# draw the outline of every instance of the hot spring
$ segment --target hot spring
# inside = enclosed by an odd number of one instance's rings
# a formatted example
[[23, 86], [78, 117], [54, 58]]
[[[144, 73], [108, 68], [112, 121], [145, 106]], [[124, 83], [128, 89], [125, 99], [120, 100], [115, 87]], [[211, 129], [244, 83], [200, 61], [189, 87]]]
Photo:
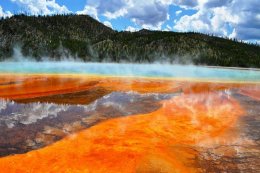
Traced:
[[129, 172], [224, 172], [228, 170], [232, 172], [260, 172], [259, 158], [260, 154], [260, 71], [253, 69], [225, 68], [160, 64], [123, 64], [101, 63], [63, 62], [0, 62], [0, 169], [4, 172]]
[[94, 75], [126, 77], [149, 77], [172, 78], [181, 78], [204, 79], [214, 80], [217, 79], [222, 80], [249, 81], [253, 81], [260, 82], [260, 71], [254, 70], [248, 70], [240, 68], [224, 68], [208, 67], [189, 65], [180, 65], [158, 64], [127, 64], [105, 63], [93, 63], [71, 62], [66, 62], [0, 62], [0, 72], [5, 73], [47, 74], [77, 74]]

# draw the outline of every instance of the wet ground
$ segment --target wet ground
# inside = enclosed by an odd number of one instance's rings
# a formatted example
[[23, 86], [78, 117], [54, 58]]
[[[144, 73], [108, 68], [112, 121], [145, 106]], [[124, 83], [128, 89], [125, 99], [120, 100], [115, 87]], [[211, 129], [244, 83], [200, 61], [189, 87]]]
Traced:
[[153, 78], [131, 78], [66, 75], [23, 75], [5, 74], [0, 76], [0, 169], [6, 172], [119, 172], [260, 172], [260, 84], [251, 82], [244, 83], [228, 81], [222, 82]]

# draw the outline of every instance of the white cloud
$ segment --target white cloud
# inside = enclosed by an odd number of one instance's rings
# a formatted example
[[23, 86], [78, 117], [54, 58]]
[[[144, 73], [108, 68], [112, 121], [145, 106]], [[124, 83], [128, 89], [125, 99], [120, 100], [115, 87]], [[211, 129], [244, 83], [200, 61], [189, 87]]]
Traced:
[[260, 9], [258, 8], [259, 4], [258, 0], [249, 0], [245, 1], [237, 0], [202, 0], [198, 2], [197, 10], [198, 10], [195, 14], [190, 16], [186, 15], [182, 16], [176, 23], [174, 29], [181, 31], [196, 31], [200, 32], [213, 33], [220, 36], [237, 37], [240, 39], [260, 39], [260, 19], [257, 17], [260, 16]]
[[251, 43], [255, 44], [260, 45], [260, 40], [256, 40], [252, 39], [250, 40], [245, 40], [245, 42], [250, 43]]
[[131, 26], [129, 26], [124, 30], [127, 31], [132, 32], [136, 32], [138, 29]]
[[178, 16], [181, 12], [182, 14], [182, 10], [179, 10], [175, 12], [176, 16]]
[[259, 40], [260, 38], [260, 20], [259, 18], [260, 14], [259, 1], [257, 0], [251, 0], [243, 1], [235, 0], [233, 4], [232, 5], [232, 10], [233, 14], [237, 14], [238, 15], [240, 20], [238, 22], [235, 27], [236, 27], [236, 30], [238, 38], [246, 40], [246, 39], [250, 39], [255, 40], [253, 39]]
[[153, 2], [149, 1], [140, 1], [142, 2], [133, 1], [133, 6], [129, 8], [128, 9], [128, 13], [126, 16], [134, 21], [135, 23], [144, 28], [151, 29], [161, 29], [161, 25], [169, 18], [168, 13], [168, 6], [158, 1], [156, 1], [154, 0]]
[[53, 0], [11, 0], [11, 1], [16, 3], [20, 6], [24, 8], [25, 8], [26, 12], [28, 12], [31, 14], [35, 15], [42, 14], [46, 15], [51, 14], [61, 14], [70, 13], [70, 12], [67, 7], [63, 5], [61, 6]]
[[161, 30], [162, 28], [162, 26], [163, 22], [158, 23], [157, 25], [147, 24], [142, 24], [141, 27], [148, 30]]
[[112, 28], [113, 30], [113, 27], [111, 23], [112, 22], [106, 21], [103, 22], [105, 26], [106, 25], [108, 27]]
[[199, 10], [196, 14], [190, 16], [186, 15], [182, 17], [181, 18], [176, 24], [174, 28], [179, 31], [195, 31], [200, 32], [213, 33], [217, 35], [222, 35], [227, 36], [231, 33], [229, 33], [230, 24], [234, 24], [238, 22], [239, 19], [237, 15], [232, 15], [229, 10], [225, 7], [215, 7], [217, 8], [209, 9], [203, 9]]
[[99, 21], [98, 14], [96, 8], [89, 6], [85, 6], [83, 10], [81, 11], [77, 11], [76, 14], [85, 14], [86, 16], [86, 14], [91, 16], [97, 20]]
[[160, 2], [165, 5], [173, 5], [171, 4], [175, 5], [180, 6], [183, 8], [193, 8], [197, 6], [198, 4], [198, 0], [157, 0]]
[[169, 20], [169, 16], [168, 12], [169, 10], [169, 6], [173, 4], [180, 5], [184, 8], [193, 8], [198, 5], [197, 0], [154, 0], [109, 0], [105, 1], [97, 0], [88, 0], [86, 6], [87, 7], [91, 7], [97, 11], [97, 14], [102, 15], [109, 19], [115, 19], [119, 17], [125, 17], [129, 19], [139, 26], [144, 28], [151, 29], [161, 29], [162, 24], [166, 21]]
[[7, 17], [11, 17], [12, 15], [13, 14], [9, 11], [3, 11], [2, 7], [0, 5], [0, 17], [6, 18]]
[[113, 12], [106, 11], [103, 15], [109, 19], [115, 19], [119, 17], [123, 16], [127, 13], [127, 9], [123, 8], [117, 11]]
[[[183, 8], [195, 8], [199, 5], [197, 0], [108, 0], [104, 1], [100, 0], [88, 0], [86, 5], [84, 9], [88, 8], [88, 9], [92, 8], [91, 11], [96, 11], [95, 18], [97, 18], [96, 14], [104, 16], [109, 20], [118, 18], [119, 17], [124, 17], [129, 19], [139, 26], [144, 28], [151, 29], [155, 29], [157, 30], [161, 28], [165, 21], [169, 20], [169, 5], [177, 5]], [[87, 12], [86, 10], [85, 14], [94, 14], [91, 12]]]
[[166, 27], [168, 30], [172, 30], [172, 26], [171, 28], [168, 24]]
[[[175, 5], [183, 8], [174, 13], [182, 17], [179, 19], [174, 19], [175, 26], [172, 28], [179, 31], [196, 31], [200, 32], [213, 33], [217, 35], [232, 37], [237, 37], [244, 40], [252, 39], [256, 40], [260, 40], [260, 15], [259, 0], [105, 0], [107, 1], [99, 0], [88, 0], [83, 10], [75, 12], [78, 14], [87, 14], [98, 20], [100, 15], [106, 17], [108, 20], [123, 17], [128, 19], [135, 23], [138, 27], [157, 30], [162, 28], [162, 26], [170, 17], [169, 11], [170, 5]], [[10, 0], [15, 2], [30, 13], [33, 14], [53, 14], [68, 13], [70, 12], [66, 6], [60, 5], [54, 0]], [[192, 15], [186, 15], [182, 16], [181, 15], [185, 14], [185, 9], [191, 9], [196, 10], [196, 13]], [[9, 12], [4, 12], [2, 8], [0, 10], [0, 16], [8, 16], [13, 15]]]
[[229, 38], [236, 38], [237, 36], [236, 30], [235, 27], [232, 31], [232, 32], [229, 36]]
[[[88, 7], [88, 9], [92, 8], [91, 11], [96, 11], [95, 18], [97, 18], [97, 14], [105, 17], [110, 20], [112, 19], [116, 19], [119, 17], [124, 17], [129, 19], [139, 26], [144, 28], [151, 29], [161, 29], [162, 25], [169, 19], [169, 5], [176, 5], [186, 9], [190, 8], [195, 9], [199, 6], [201, 1], [208, 1], [204, 0], [197, 1], [199, 0], [108, 0], [104, 1], [100, 0], [88, 0], [85, 9]], [[86, 14], [94, 14], [91, 12], [86, 12]], [[180, 13], [181, 11], [176, 12]]]
[[164, 31], [172, 31], [172, 27], [168, 25], [166, 25], [166, 28], [165, 26]]
[[209, 25], [204, 22], [203, 23], [203, 18], [205, 18], [205, 15], [201, 12], [200, 11], [195, 14], [191, 16], [185, 15], [178, 21], [175, 21], [176, 25], [175, 24], [174, 29], [178, 30], [179, 31], [205, 31], [203, 32], [209, 31]]

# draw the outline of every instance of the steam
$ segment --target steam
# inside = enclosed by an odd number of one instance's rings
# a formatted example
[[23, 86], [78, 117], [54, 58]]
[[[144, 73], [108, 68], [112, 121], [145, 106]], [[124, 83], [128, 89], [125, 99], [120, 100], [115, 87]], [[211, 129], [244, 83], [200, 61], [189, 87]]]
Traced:
[[[19, 62], [30, 61], [35, 62], [37, 61], [44, 62], [48, 61], [49, 62], [63, 61], [76, 62], [86, 62], [87, 60], [93, 62], [111, 63], [115, 62], [114, 58], [107, 54], [103, 54], [102, 60], [99, 59], [99, 53], [93, 46], [89, 45], [88, 46], [88, 51], [90, 55], [87, 57], [81, 58], [83, 57], [79, 57], [77, 53], [76, 54], [72, 54], [70, 50], [67, 49], [61, 45], [56, 49], [55, 48], [56, 53], [56, 57], [45, 56], [37, 57], [30, 56], [26, 56], [22, 53], [22, 49], [20, 44], [15, 44], [13, 47], [12, 56], [10, 57], [6, 57], [4, 58], [4, 62]], [[138, 54], [132, 55], [127, 54], [127, 51], [125, 55], [124, 53], [124, 58], [117, 59], [116, 62], [119, 63], [136, 63], [141, 64], [139, 63], [145, 64], [143, 63], [164, 64], [169, 64], [190, 65], [194, 65], [193, 61], [197, 59], [200, 55], [194, 55], [186, 54], [181, 56], [179, 55], [169, 55], [161, 53], [151, 53], [147, 55], [151, 59], [150, 61], [142, 59], [140, 57]], [[49, 52], [45, 52], [46, 56]]]
[[[188, 54], [183, 59], [181, 63], [178, 57], [172, 58], [162, 55], [163, 56], [157, 59], [161, 60], [151, 64], [142, 64], [120, 63], [116, 63], [104, 62], [100, 63], [92, 62], [84, 62], [79, 58], [70, 56], [67, 54], [62, 57], [58, 62], [49, 57], [42, 57], [41, 61], [37, 62], [33, 57], [23, 56], [20, 46], [15, 46], [13, 50], [13, 55], [11, 59], [1, 62], [0, 63], [0, 72], [15, 73], [22, 73], [61, 74], [77, 74], [100, 75], [116, 76], [139, 77], [157, 77], [180, 78], [189, 78], [213, 80], [252, 81], [260, 81], [260, 71], [256, 69], [251, 69], [247, 70], [238, 68], [222, 68], [216, 67], [212, 68], [205, 66], [196, 66], [192, 64], [192, 60]], [[179, 65], [184, 63], [189, 65]], [[63, 49], [61, 52], [65, 52]], [[170, 61], [174, 59], [176, 61]]]
[[[59, 53], [62, 56], [58, 59], [53, 58], [46, 56], [44, 56], [40, 58], [40, 62], [55, 62], [60, 61], [77, 62], [82, 62], [84, 61], [80, 58], [76, 56], [72, 56], [69, 52], [69, 51], [65, 49], [60, 46], [58, 49]], [[36, 57], [28, 56], [24, 56], [21, 50], [21, 46], [17, 45], [16, 44], [13, 48], [13, 53], [11, 57], [7, 59], [2, 62], [36, 62], [38, 61], [34, 58]]]
[[55, 62], [47, 61], [41, 62], [29, 61], [27, 58], [26, 60], [15, 62], [0, 62], [0, 73], [28, 73], [51, 74], [73, 74], [96, 75], [108, 76], [141, 77], [155, 77], [178, 78], [194, 79], [215, 80], [221, 80], [244, 81], [260, 81], [260, 71], [236, 69], [212, 68], [199, 66], [189, 65], [182, 65], [160, 64], [128, 64], [106, 63], [88, 63], [72, 61], [65, 61]]

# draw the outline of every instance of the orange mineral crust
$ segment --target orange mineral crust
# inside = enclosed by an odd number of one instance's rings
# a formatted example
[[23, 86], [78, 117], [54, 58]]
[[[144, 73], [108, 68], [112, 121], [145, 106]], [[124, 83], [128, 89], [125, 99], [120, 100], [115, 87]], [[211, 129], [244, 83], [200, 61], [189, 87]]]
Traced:
[[74, 92], [90, 90], [96, 88], [103, 88], [111, 92], [116, 91], [136, 91], [141, 93], [154, 92], [164, 93], [171, 92], [175, 92], [179, 90], [179, 86], [183, 83], [169, 80], [140, 79], [128, 78], [109, 77], [93, 76], [61, 75], [22, 75], [11, 74], [7, 75], [0, 75], [0, 98], [17, 99], [22, 99], [59, 94], [70, 93]]
[[[206, 140], [214, 139], [223, 135], [235, 125], [239, 117], [243, 115], [243, 111], [238, 102], [222, 93], [214, 92], [204, 92], [206, 93], [188, 94], [183, 94], [161, 102], [161, 108], [154, 112], [147, 114], [136, 115], [113, 119], [108, 120], [66, 138], [47, 147], [24, 154], [5, 157], [0, 159], [0, 168], [1, 172], [11, 173], [14, 172], [20, 173], [25, 172], [40, 172], [44, 173], [49, 172], [89, 172], [100, 173], [119, 172], [123, 173], [142, 172], [200, 172], [200, 169], [196, 167], [193, 163], [197, 153], [191, 147], [198, 146]], [[229, 135], [224, 135], [228, 142]]]
[[0, 74], [0, 98], [4, 98], [16, 100], [32, 98], [53, 95], [69, 93], [78, 92], [82, 91], [99, 89], [106, 90], [105, 93], [116, 91], [124, 91], [122, 92], [135, 91], [141, 93], [170, 93], [182, 91], [185, 93], [193, 93], [206, 92], [236, 88], [253, 87], [258, 85], [256, 84], [238, 83], [234, 83], [212, 82], [208, 81], [200, 82], [189, 80], [172, 79], [172, 80], [160, 78], [155, 79], [149, 78], [114, 77], [91, 76], [79, 75], [68, 75], [34, 74], [18, 75], [20, 74]]

